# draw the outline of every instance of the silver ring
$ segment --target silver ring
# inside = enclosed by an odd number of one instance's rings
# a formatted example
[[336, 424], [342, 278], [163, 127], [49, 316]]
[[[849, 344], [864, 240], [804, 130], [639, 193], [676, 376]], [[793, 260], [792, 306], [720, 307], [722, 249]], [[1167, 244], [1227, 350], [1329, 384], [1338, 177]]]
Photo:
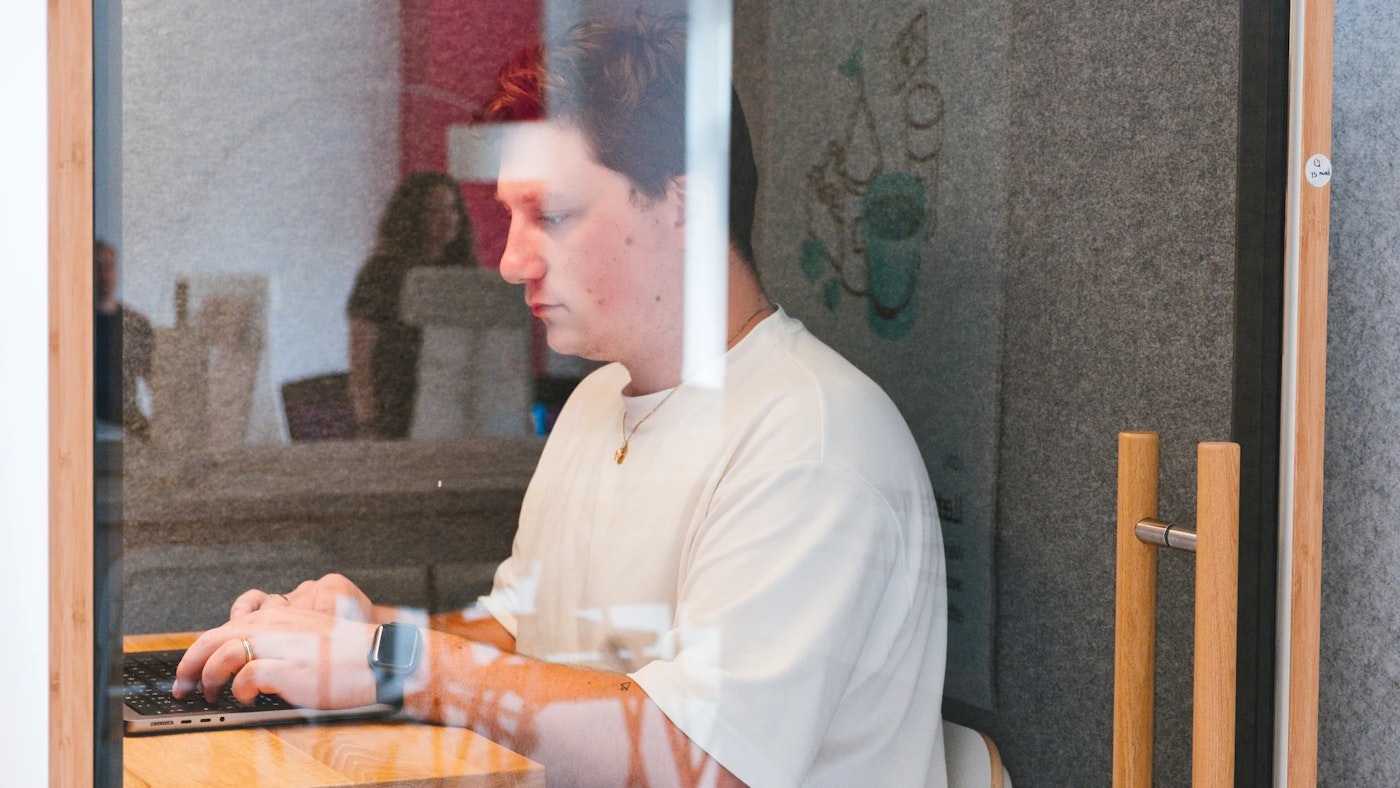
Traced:
[[246, 638], [242, 638], [241, 641], [246, 657], [246, 662], [250, 662], [254, 660], [254, 656], [250, 641]]

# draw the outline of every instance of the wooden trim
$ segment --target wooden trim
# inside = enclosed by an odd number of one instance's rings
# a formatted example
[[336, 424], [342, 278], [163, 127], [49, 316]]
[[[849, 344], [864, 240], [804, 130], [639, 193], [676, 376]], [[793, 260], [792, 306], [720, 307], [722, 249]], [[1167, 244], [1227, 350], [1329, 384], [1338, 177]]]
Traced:
[[1155, 667], [1157, 550], [1139, 540], [1134, 532], [1138, 521], [1158, 516], [1159, 437], [1153, 432], [1123, 432], [1119, 434], [1118, 455], [1117, 551], [1116, 580], [1112, 784], [1117, 788], [1151, 788], [1153, 765], [1153, 714]]
[[[1293, 787], [1316, 785], [1319, 676], [1324, 417], [1330, 186], [1316, 187], [1302, 181], [1298, 201], [1299, 231], [1298, 252], [1299, 270], [1294, 473], [1289, 672], [1288, 693], [1287, 784]], [[1292, 152], [1290, 166], [1301, 169], [1309, 157], [1318, 154], [1331, 155], [1333, 39], [1334, 0], [1307, 0], [1303, 20], [1303, 59], [1301, 120], [1303, 149]]]
[[49, 780], [53, 787], [93, 784], [93, 623], [93, 500], [92, 297], [91, 251], [93, 242], [92, 149], [92, 6], [84, 0], [52, 0], [48, 3], [49, 137], [49, 329], [50, 675]]
[[1239, 559], [1240, 446], [1234, 443], [1205, 442], [1198, 445], [1195, 594], [1192, 786], [1234, 786], [1236, 663]]

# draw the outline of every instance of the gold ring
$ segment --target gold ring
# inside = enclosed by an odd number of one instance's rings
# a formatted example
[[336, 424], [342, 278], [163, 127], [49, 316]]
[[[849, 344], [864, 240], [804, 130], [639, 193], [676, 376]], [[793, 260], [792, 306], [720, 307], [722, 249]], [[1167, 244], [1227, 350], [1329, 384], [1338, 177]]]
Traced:
[[254, 656], [250, 641], [246, 638], [242, 638], [241, 641], [246, 657], [246, 662], [250, 662], [254, 660]]

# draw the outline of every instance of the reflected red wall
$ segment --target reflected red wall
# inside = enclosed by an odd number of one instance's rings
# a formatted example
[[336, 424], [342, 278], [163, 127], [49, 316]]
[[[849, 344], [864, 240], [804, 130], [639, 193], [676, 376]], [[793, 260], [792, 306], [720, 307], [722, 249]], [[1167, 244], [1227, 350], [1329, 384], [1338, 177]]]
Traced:
[[[400, 111], [401, 173], [423, 170], [447, 170], [447, 130], [451, 125], [471, 122], [474, 111], [491, 95], [497, 71], [513, 52], [538, 42], [542, 25], [540, 4], [529, 0], [401, 0], [403, 90]], [[484, 266], [497, 267], [505, 242], [509, 219], [494, 198], [494, 183], [463, 182], [463, 195], [475, 225], [479, 258]]]

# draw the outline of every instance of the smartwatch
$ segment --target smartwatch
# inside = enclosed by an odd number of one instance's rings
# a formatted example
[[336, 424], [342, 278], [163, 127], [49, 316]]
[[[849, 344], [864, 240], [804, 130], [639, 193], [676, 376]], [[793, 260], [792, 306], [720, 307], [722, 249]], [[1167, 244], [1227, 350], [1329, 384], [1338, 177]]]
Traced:
[[412, 625], [399, 623], [386, 623], [378, 627], [374, 635], [368, 657], [368, 663], [374, 675], [376, 690], [376, 701], [401, 708], [403, 703], [404, 689], [407, 678], [418, 668], [422, 646], [422, 636], [419, 630]]

